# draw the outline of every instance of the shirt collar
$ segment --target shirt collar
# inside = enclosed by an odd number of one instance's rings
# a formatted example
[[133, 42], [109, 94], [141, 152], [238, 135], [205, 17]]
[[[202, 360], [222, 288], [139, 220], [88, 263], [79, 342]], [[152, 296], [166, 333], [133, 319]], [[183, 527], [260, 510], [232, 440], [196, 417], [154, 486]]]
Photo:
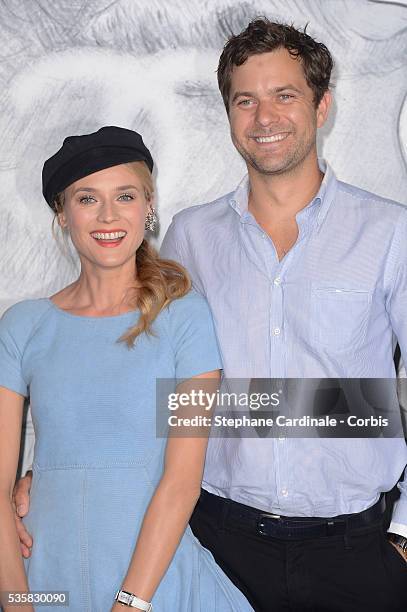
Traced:
[[[317, 194], [307, 206], [298, 213], [297, 218], [299, 221], [301, 217], [309, 218], [310, 216], [314, 217], [313, 211], [318, 212], [316, 220], [316, 224], [319, 229], [327, 214], [337, 189], [337, 179], [330, 165], [323, 158], [318, 158], [319, 167], [324, 176]], [[250, 186], [248, 174], [246, 174], [240, 182], [235, 190], [231, 195], [229, 199], [229, 204], [241, 218], [242, 222], [246, 221], [250, 213], [248, 211], [248, 199]]]
[[229, 202], [230, 206], [242, 217], [246, 213], [248, 212], [248, 204], [249, 190], [250, 186], [248, 174], [246, 174], [239, 183], [237, 187], [234, 192], [230, 195]]
[[320, 170], [324, 173], [324, 177], [317, 195], [315, 199], [319, 198], [321, 202], [320, 208], [316, 223], [318, 228], [319, 229], [325, 219], [336, 194], [338, 186], [338, 182], [336, 176], [331, 167], [326, 161], [319, 157], [318, 161]]

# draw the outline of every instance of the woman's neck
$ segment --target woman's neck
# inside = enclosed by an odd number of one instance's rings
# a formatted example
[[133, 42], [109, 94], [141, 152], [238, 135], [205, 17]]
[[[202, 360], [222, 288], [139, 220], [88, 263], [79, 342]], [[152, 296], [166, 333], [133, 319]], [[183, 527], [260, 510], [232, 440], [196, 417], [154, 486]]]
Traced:
[[127, 270], [119, 270], [115, 268], [90, 271], [86, 265], [82, 267], [80, 276], [76, 281], [53, 296], [52, 301], [59, 307], [72, 313], [90, 316], [105, 316], [121, 314], [134, 309], [136, 304], [137, 286], [135, 265], [131, 266], [132, 274]]

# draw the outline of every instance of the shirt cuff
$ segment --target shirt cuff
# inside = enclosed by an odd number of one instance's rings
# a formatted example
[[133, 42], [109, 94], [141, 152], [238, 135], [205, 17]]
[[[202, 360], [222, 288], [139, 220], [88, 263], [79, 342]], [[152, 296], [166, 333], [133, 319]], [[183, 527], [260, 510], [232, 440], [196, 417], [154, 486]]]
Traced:
[[[404, 536], [402, 537], [407, 537], [407, 502], [406, 495], [404, 489], [401, 492], [401, 496], [395, 501], [391, 518], [391, 525], [388, 530], [391, 531]], [[405, 483], [403, 482], [398, 485], [401, 491], [401, 484], [404, 488]], [[396, 525], [398, 527], [397, 531], [394, 531]]]
[[407, 538], [407, 525], [405, 525], [392, 521], [388, 529], [388, 532], [396, 534]]

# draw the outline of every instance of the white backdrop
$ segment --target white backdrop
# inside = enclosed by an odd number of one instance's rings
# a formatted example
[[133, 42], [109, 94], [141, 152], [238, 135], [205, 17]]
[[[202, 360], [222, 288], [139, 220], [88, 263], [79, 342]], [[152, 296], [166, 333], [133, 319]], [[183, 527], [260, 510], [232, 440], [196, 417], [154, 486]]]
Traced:
[[262, 14], [300, 26], [309, 21], [309, 32], [327, 44], [336, 60], [333, 116], [320, 136], [320, 153], [330, 161], [340, 178], [399, 201], [406, 202], [407, 78], [407, 2], [356, 0], [256, 0], [249, 2], [230, 0], [77, 0], [2, 0], [0, 11], [1, 58], [0, 129], [0, 220], [0, 310], [25, 297], [50, 295], [73, 279], [73, 266], [60, 250], [51, 233], [52, 215], [41, 196], [41, 169], [44, 159], [57, 149], [66, 135], [93, 131], [105, 124], [115, 124], [140, 130], [157, 163], [158, 206], [161, 223], [160, 242], [175, 210], [210, 199], [233, 188], [245, 170], [229, 139], [226, 116], [216, 84], [215, 71], [219, 54], [228, 34], [242, 29], [252, 17]]

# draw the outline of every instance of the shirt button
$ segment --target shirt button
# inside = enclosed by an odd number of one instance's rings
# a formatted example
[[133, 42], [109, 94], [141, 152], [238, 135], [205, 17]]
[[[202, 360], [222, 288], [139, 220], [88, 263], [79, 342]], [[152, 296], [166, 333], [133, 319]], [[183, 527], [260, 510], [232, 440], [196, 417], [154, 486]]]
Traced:
[[281, 436], [277, 439], [280, 441], [285, 441], [286, 438], [283, 436]]
[[284, 489], [281, 490], [281, 492], [282, 496], [287, 497], [288, 495], [288, 490], [284, 488]]
[[264, 232], [262, 235], [263, 240], [264, 239], [266, 238], [266, 234]]
[[281, 330], [281, 329], [277, 327], [273, 330], [274, 335], [278, 336], [279, 334], [280, 336]]
[[279, 286], [281, 282], [281, 278], [280, 277], [276, 277], [274, 280], [274, 285], [278, 286], [278, 284]]

